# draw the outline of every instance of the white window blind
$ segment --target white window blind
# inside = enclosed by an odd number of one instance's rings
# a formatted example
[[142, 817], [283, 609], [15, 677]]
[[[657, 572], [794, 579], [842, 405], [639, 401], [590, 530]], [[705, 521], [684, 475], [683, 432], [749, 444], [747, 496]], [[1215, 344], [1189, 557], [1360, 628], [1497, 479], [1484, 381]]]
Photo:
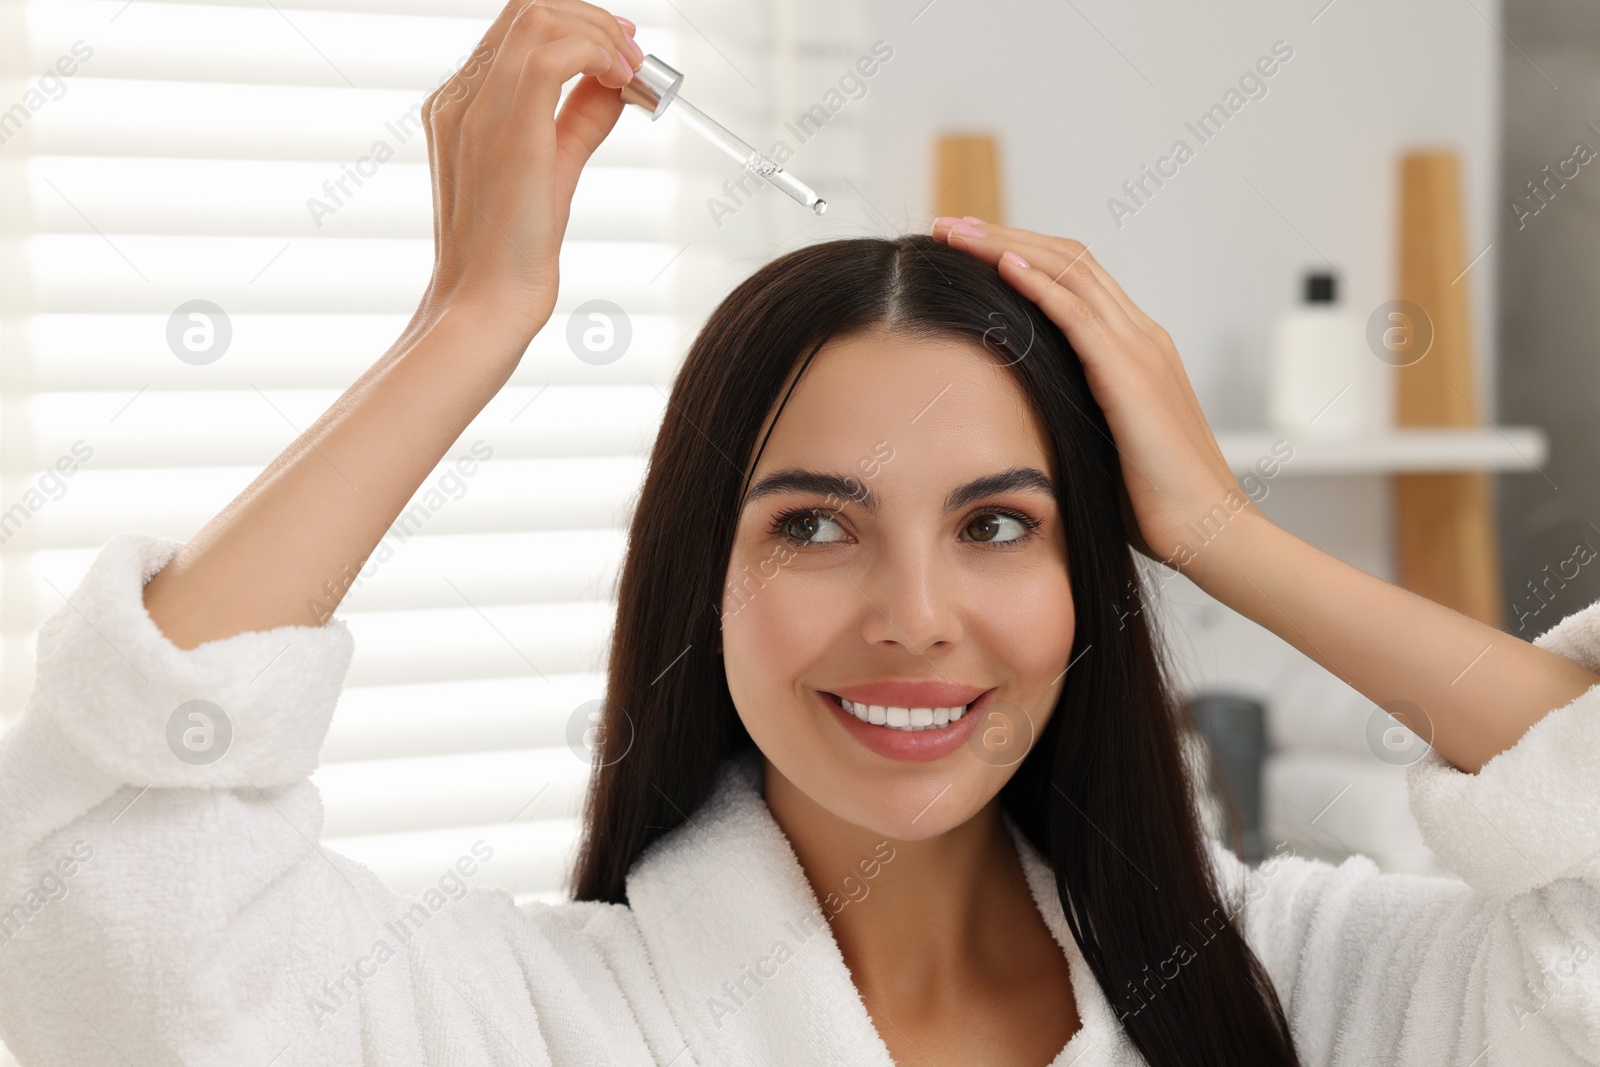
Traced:
[[[431, 205], [425, 136], [416, 124], [422, 99], [465, 58], [499, 8], [498, 0], [297, 0], [215, 3], [102, 0], [28, 0], [0, 5], [0, 196], [0, 714], [9, 725], [32, 690], [35, 635], [111, 535], [132, 528], [188, 540], [395, 340], [416, 305], [432, 266]], [[822, 223], [766, 187], [718, 225], [708, 202], [738, 168], [677, 125], [628, 109], [581, 179], [563, 252], [561, 303], [513, 377], [427, 478], [340, 608], [358, 647], [315, 777], [326, 804], [324, 843], [373, 867], [398, 893], [419, 893], [481, 837], [495, 849], [478, 876], [526, 899], [558, 899], [572, 858], [588, 763], [568, 745], [572, 717], [600, 697], [623, 535], [675, 369], [706, 311], [766, 257], [820, 235]], [[638, 23], [640, 44], [686, 72], [686, 96], [765, 149], [870, 46], [852, 0], [806, 10], [781, 2], [753, 10], [709, 0], [643, 0], [618, 11]], [[861, 107], [853, 103], [793, 164], [833, 202], [829, 222], [837, 231]], [[609, 363], [578, 358], [567, 339], [573, 309], [600, 298], [624, 309], [632, 336], [625, 354]], [[209, 363], [169, 337], [190, 328], [202, 353], [226, 324], [228, 347]], [[222, 309], [203, 320], [173, 319], [192, 300]]]

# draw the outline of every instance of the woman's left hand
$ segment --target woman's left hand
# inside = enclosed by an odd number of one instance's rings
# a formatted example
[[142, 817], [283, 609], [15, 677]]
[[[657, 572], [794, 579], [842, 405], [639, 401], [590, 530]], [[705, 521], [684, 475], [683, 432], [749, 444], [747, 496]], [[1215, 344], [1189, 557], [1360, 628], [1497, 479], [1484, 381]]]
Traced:
[[1237, 482], [1216, 443], [1169, 334], [1143, 313], [1079, 241], [969, 219], [940, 218], [935, 220], [932, 235], [995, 266], [1006, 281], [1032, 301], [1062, 330], [1083, 363], [1089, 385], [1112, 431], [1139, 539], [1131, 543], [1147, 556], [1183, 567], [1194, 557], [1185, 528], [1222, 506], [1230, 517], [1243, 508], [1255, 509]]
[[[954, 219], [938, 219], [933, 236], [998, 267], [1002, 277], [1060, 327], [1076, 351], [1115, 439], [1137, 529], [1161, 559], [1171, 559], [1216, 600], [1273, 633], [1384, 709], [1401, 709], [1402, 721], [1454, 766], [1472, 774], [1512, 747], [1554, 709], [1564, 709], [1600, 683], [1600, 674], [1549, 648], [1542, 648], [1358, 569], [1265, 521], [1235, 480], [1214, 440], [1168, 333], [1139, 310], [1077, 241], [965, 220], [978, 228], [963, 236]], [[1219, 504], [1232, 515], [1223, 533], [1244, 526], [1244, 536], [1187, 551], [1185, 525], [1213, 515]], [[1456, 684], [1469, 667], [1476, 682]]]

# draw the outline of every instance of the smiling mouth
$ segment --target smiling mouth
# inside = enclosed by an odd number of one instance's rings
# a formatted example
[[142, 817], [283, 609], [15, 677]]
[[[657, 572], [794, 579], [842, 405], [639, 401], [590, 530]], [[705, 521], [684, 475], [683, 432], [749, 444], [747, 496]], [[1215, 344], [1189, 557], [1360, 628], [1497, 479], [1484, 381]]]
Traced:
[[971, 706], [932, 708], [909, 708], [855, 703], [832, 694], [825, 694], [831, 699], [837, 702], [844, 711], [865, 723], [905, 732], [917, 732], [943, 729], [960, 720]]

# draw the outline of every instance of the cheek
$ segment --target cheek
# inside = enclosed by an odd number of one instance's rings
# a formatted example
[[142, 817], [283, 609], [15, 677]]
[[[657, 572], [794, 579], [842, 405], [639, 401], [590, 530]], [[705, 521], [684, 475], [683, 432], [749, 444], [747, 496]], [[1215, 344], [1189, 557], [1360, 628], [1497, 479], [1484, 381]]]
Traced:
[[974, 593], [984, 602], [995, 606], [995, 610], [971, 613], [972, 625], [983, 627], [981, 642], [1004, 657], [1026, 691], [1041, 693], [1058, 677], [1067, 663], [1075, 633], [1075, 613], [1070, 582], [1064, 566], [1051, 566], [983, 587]]
[[839, 629], [840, 601], [836, 586], [817, 575], [804, 573], [792, 550], [771, 549], [738, 554], [728, 572], [722, 603], [722, 641], [729, 686], [737, 707], [744, 709], [773, 706], [773, 698], [794, 691], [796, 679], [825, 659]]

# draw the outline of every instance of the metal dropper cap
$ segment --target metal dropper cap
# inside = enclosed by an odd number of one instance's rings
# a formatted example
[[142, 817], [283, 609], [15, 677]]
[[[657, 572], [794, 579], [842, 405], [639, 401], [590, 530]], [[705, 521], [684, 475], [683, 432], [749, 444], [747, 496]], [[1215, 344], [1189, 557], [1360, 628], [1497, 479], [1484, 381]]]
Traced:
[[643, 57], [640, 68], [633, 73], [633, 79], [621, 89], [621, 98], [624, 102], [634, 104], [650, 112], [652, 121], [658, 119], [664, 112], [677, 92], [683, 80], [682, 74], [653, 55], [648, 54]]

